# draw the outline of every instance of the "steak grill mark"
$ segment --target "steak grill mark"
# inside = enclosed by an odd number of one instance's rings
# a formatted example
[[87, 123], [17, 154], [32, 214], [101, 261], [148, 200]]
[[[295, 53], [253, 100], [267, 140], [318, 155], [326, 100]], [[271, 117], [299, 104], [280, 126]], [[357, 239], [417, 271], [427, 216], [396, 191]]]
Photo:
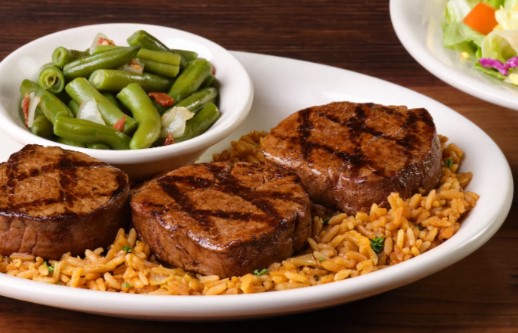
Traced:
[[[382, 138], [391, 141], [404, 148], [402, 151], [405, 157], [405, 168], [413, 156], [414, 144], [416, 141], [416, 137], [412, 132], [417, 131], [417, 123], [420, 121], [424, 122], [426, 126], [433, 127], [433, 120], [426, 116], [425, 110], [421, 108], [417, 109], [409, 109], [405, 116], [387, 107], [378, 106], [372, 103], [361, 104], [356, 106], [354, 112], [354, 116], [349, 118], [344, 122], [337, 117], [323, 112], [319, 112], [314, 115], [315, 118], [323, 118], [348, 129], [349, 136], [342, 140], [348, 140], [354, 143], [356, 147], [353, 153], [334, 150], [331, 146], [311, 141], [311, 132], [314, 126], [311, 120], [312, 108], [301, 110], [299, 114], [299, 126], [297, 130], [298, 137], [291, 139], [300, 143], [303, 159], [311, 164], [311, 154], [313, 150], [319, 149], [337, 157], [347, 164], [349, 170], [356, 176], [357, 176], [361, 167], [369, 167], [375, 174], [380, 172], [382, 168], [376, 165], [376, 162], [369, 159], [365, 156], [360, 147], [359, 139], [362, 133], [367, 133], [377, 138]], [[379, 112], [383, 112], [393, 117], [405, 117], [402, 127], [405, 131], [405, 136], [401, 138], [394, 137], [367, 126], [366, 121], [367, 117], [364, 108], [374, 108]]]
[[[286, 201], [290, 201], [302, 204], [302, 202], [293, 197], [289, 194], [275, 191], [255, 191], [248, 187], [243, 185], [238, 179], [231, 175], [231, 168], [227, 168], [211, 164], [204, 164], [208, 171], [213, 175], [214, 179], [199, 178], [194, 176], [183, 176], [171, 175], [165, 176], [159, 179], [159, 184], [163, 191], [180, 206], [180, 209], [188, 213], [192, 218], [210, 231], [214, 238], [218, 239], [220, 236], [212, 222], [211, 217], [244, 221], [260, 221], [269, 225], [283, 224], [285, 219], [276, 210], [271, 200], [274, 199], [280, 199]], [[183, 192], [177, 184], [182, 184], [195, 189], [202, 189], [211, 188], [218, 191], [236, 196], [250, 203], [260, 210], [262, 214], [246, 212], [215, 210], [196, 209], [193, 203], [187, 194]]]
[[[10, 212], [10, 215], [17, 215], [17, 211], [30, 207], [44, 206], [64, 202], [65, 212], [61, 214], [63, 218], [69, 218], [79, 215], [71, 210], [67, 207], [73, 207], [75, 202], [85, 199], [83, 193], [75, 193], [74, 188], [78, 168], [93, 168], [106, 165], [102, 162], [92, 162], [76, 161], [69, 159], [69, 155], [62, 150], [59, 157], [54, 164], [50, 164], [46, 166], [37, 166], [27, 172], [23, 172], [19, 169], [19, 165], [24, 162], [16, 154], [6, 162], [8, 179], [5, 190], [8, 195], [8, 203], [4, 210]], [[61, 187], [59, 191], [59, 195], [55, 198], [42, 198], [31, 202], [19, 203], [14, 202], [17, 184], [31, 177], [44, 176], [55, 171], [59, 176], [59, 183]], [[118, 188], [112, 193], [106, 193], [106, 195], [116, 195], [122, 190], [124, 181], [121, 176], [117, 176]], [[51, 216], [43, 216], [39, 219], [52, 218]], [[33, 149], [30, 153], [34, 153]], [[18, 215], [26, 215], [21, 213]]]

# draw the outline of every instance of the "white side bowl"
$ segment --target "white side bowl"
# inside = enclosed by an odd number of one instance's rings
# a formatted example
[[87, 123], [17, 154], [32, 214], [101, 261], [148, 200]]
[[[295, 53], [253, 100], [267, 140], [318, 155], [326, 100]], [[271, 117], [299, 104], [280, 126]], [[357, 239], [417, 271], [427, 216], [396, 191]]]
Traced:
[[[152, 25], [116, 23], [84, 26], [61, 31], [37, 39], [19, 48], [5, 58], [0, 64], [0, 129], [22, 145], [31, 143], [35, 144], [60, 146], [64, 148], [79, 151], [121, 168], [133, 178], [145, 178], [195, 161], [209, 147], [223, 139], [230, 134], [246, 119], [253, 101], [253, 88], [249, 75], [241, 64], [232, 54], [216, 43], [191, 33], [166, 27]], [[74, 49], [86, 49], [97, 33], [102, 32], [119, 45], [127, 45], [126, 39], [137, 30], [145, 30], [159, 39], [169, 47], [196, 51], [200, 56], [210, 61], [216, 69], [216, 77], [220, 83], [219, 106], [222, 115], [212, 127], [200, 136], [173, 145], [136, 150], [100, 150], [75, 147], [44, 139], [33, 134], [25, 127], [19, 112], [20, 93], [19, 88], [23, 79], [36, 80], [39, 68], [50, 61], [53, 50], [59, 46]]]

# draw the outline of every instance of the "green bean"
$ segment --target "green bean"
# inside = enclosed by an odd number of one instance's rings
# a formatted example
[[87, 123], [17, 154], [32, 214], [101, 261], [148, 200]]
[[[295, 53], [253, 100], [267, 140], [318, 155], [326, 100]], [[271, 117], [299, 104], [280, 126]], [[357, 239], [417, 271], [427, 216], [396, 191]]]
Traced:
[[142, 60], [149, 60], [154, 61], [160, 63], [168, 64], [178, 66], [180, 65], [182, 57], [179, 54], [168, 51], [153, 50], [142, 48], [137, 52], [136, 57]]
[[137, 47], [129, 47], [117, 48], [83, 57], [66, 64], [63, 68], [63, 73], [67, 79], [72, 79], [78, 77], [88, 77], [95, 69], [110, 69], [120, 67], [134, 58], [140, 47], [136, 46]]
[[178, 77], [173, 84], [169, 92], [169, 93], [177, 103], [194, 92], [198, 90], [201, 85], [208, 76], [211, 75], [212, 70], [212, 66], [210, 62], [205, 59], [200, 58], [190, 62], [188, 66], [184, 70]]
[[117, 49], [121, 49], [125, 47], [123, 46], [119, 46], [111, 44], [107, 45], [98, 45], [94, 47], [94, 48], [90, 50], [90, 54], [94, 54], [101, 53], [107, 51], [111, 51]]
[[[68, 105], [69, 109], [73, 112], [74, 116], [78, 117], [77, 116], [78, 110], [79, 112], [80, 105], [79, 103], [72, 99], [68, 102]], [[109, 101], [117, 107], [121, 107], [120, 106], [116, 98], [113, 94], [107, 93], [103, 93], [103, 96]]]
[[56, 141], [62, 144], [64, 144], [76, 147], [80, 147], [84, 148], [87, 146], [84, 144], [73, 140], [65, 139], [67, 138], [57, 137]]
[[186, 63], [187, 63], [198, 58], [198, 53], [194, 51], [181, 49], [170, 49], [171, 52], [175, 53], [180, 55], [185, 62]]
[[128, 116], [91, 85], [87, 79], [82, 77], [78, 77], [68, 83], [65, 87], [66, 92], [70, 95], [71, 98], [80, 104], [91, 100], [95, 100], [100, 113], [105, 123], [111, 126], [115, 125], [122, 117], [126, 117], [123, 132], [127, 134], [131, 133], [135, 130], [137, 123], [134, 119]]
[[169, 48], [159, 40], [144, 30], [139, 30], [130, 35], [127, 39], [127, 43], [132, 46], [139, 46], [147, 49], [154, 50], [169, 51]]
[[32, 133], [40, 137], [46, 138], [47, 139], [51, 139], [53, 136], [53, 126], [51, 122], [46, 118], [44, 114], [39, 114], [35, 116], [33, 123], [30, 129]]
[[182, 58], [179, 54], [173, 53], [168, 51], [158, 50], [154, 50], [142, 48], [137, 52], [137, 57], [144, 66], [144, 71], [158, 74], [164, 76], [173, 78], [177, 76], [180, 70], [180, 66]]
[[197, 52], [192, 51], [177, 49], [170, 49], [163, 43], [157, 38], [146, 31], [140, 30], [134, 33], [129, 37], [127, 39], [128, 44], [134, 46], [140, 46], [147, 49], [161, 51], [171, 51], [178, 54], [182, 56], [181, 63], [181, 67], [185, 67], [189, 61], [195, 60], [198, 56]]
[[218, 94], [217, 89], [213, 87], [209, 87], [197, 91], [192, 94], [175, 105], [181, 107], [186, 107], [190, 111], [195, 112], [202, 108], [205, 104], [209, 102], [213, 102], [216, 98]]
[[[77, 116], [80, 106], [80, 104], [74, 100], [72, 99], [71, 99], [68, 104], [69, 109], [73, 112], [74, 116], [78, 117]], [[109, 93], [103, 93], [103, 96], [114, 105], [119, 108], [120, 108], [120, 103], [119, 105], [118, 101], [114, 95]]]
[[96, 143], [90, 143], [86, 144], [86, 147], [92, 149], [97, 149], [108, 150], [112, 148], [108, 145], [104, 143], [99, 143], [100, 142]]
[[111, 93], [107, 92], [102, 92], [103, 96], [113, 104], [119, 108], [120, 108], [120, 105], [118, 101], [115, 96]]
[[119, 91], [129, 84], [132, 83], [138, 83], [145, 91], [159, 91], [163, 92], [168, 90], [172, 86], [172, 81], [163, 77], [153, 74], [147, 73], [139, 74], [121, 70], [111, 69], [98, 69], [91, 74], [89, 78], [90, 83], [98, 90]]
[[49, 121], [54, 124], [57, 117], [61, 115], [72, 117], [73, 115], [69, 108], [55, 95], [41, 87], [36, 83], [27, 79], [22, 81], [20, 88], [20, 92], [22, 96], [28, 95], [33, 92], [36, 96], [40, 98], [38, 106]]
[[70, 62], [85, 56], [88, 55], [88, 51], [83, 51], [68, 49], [64, 47], [58, 47], [53, 51], [52, 56], [52, 63], [58, 67], [61, 68], [66, 64]]
[[129, 143], [130, 149], [138, 149], [150, 147], [159, 137], [161, 129], [161, 121], [160, 116], [153, 103], [141, 86], [136, 83], [131, 83], [119, 92], [117, 96], [121, 103], [129, 109], [138, 123], [138, 127]]
[[163, 63], [155, 62], [157, 61], [139, 59], [139, 60], [144, 66], [144, 71], [156, 74], [170, 78], [175, 78], [178, 74], [180, 71], [180, 66], [176, 65], [172, 65]]
[[58, 117], [54, 125], [54, 134], [64, 139], [83, 145], [102, 142], [106, 144], [112, 148], [121, 150], [129, 148], [130, 137], [123, 133], [116, 130], [112, 127], [92, 122], [87, 120], [67, 117]]
[[221, 115], [219, 110], [217, 106], [213, 103], [209, 102], [192, 118], [187, 121], [185, 130], [183, 135], [177, 138], [175, 138], [175, 142], [179, 142], [187, 140], [197, 136], [201, 134], [211, 127]]
[[46, 89], [55, 94], [59, 93], [63, 90], [65, 83], [65, 79], [63, 73], [60, 68], [59, 68], [52, 63], [50, 63], [43, 66], [40, 70], [38, 78], [38, 82], [40, 86]]
[[200, 86], [200, 88], [203, 88], [216, 86], [217, 82], [216, 77], [212, 74], [210, 74], [204, 81]]
[[68, 106], [70, 110], [71, 110], [75, 117], [76, 116], [77, 116], [80, 106], [80, 104], [74, 100], [72, 99], [68, 102]]

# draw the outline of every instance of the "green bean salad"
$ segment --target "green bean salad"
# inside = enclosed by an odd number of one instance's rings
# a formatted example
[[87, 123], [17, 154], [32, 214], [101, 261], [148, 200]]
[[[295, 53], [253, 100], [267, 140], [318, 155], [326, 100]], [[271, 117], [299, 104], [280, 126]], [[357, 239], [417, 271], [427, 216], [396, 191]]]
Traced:
[[51, 61], [40, 69], [36, 82], [25, 78], [20, 85], [22, 115], [25, 125], [34, 134], [54, 141], [75, 146], [97, 149], [141, 149], [184, 141], [199, 135], [212, 126], [220, 116], [218, 105], [218, 85], [213, 65], [194, 51], [170, 48], [154, 36], [140, 29], [127, 38], [128, 46], [117, 45], [104, 34], [98, 33], [89, 49], [83, 50], [70, 49], [60, 46], [53, 51]]

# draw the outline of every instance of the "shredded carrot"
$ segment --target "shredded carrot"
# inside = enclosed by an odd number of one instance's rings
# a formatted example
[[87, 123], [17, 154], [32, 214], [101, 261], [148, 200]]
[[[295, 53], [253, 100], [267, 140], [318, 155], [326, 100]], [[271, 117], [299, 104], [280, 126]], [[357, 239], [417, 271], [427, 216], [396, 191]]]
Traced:
[[495, 17], [495, 9], [491, 6], [484, 2], [480, 2], [467, 14], [463, 21], [467, 25], [474, 30], [484, 35], [489, 34], [498, 24]]

